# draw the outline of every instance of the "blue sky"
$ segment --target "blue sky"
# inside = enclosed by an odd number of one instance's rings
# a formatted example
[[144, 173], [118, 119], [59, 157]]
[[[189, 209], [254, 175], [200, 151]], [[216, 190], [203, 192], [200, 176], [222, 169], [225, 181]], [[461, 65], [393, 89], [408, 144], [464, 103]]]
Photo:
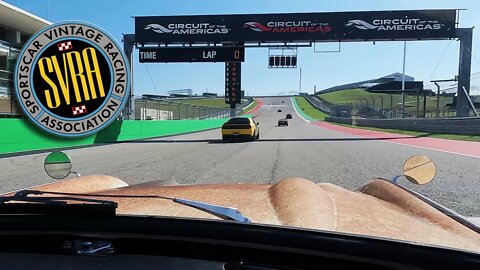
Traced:
[[[179, 15], [292, 12], [315, 12], [377, 10], [457, 8], [466, 10], [461, 12], [460, 27], [480, 26], [480, 1], [406, 0], [387, 1], [355, 0], [316, 1], [298, 0], [271, 0], [267, 1], [253, 0], [232, 1], [224, 0], [205, 0], [201, 1], [189, 0], [154, 1], [148, 0], [127, 1], [123, 0], [111, 1], [19, 0], [8, 0], [7, 2], [53, 22], [65, 20], [82, 20], [96, 24], [109, 32], [120, 41], [123, 33], [134, 33], [134, 21], [132, 16], [147, 15]], [[362, 43], [342, 43], [340, 53], [314, 53], [312, 48], [299, 48], [298, 63], [302, 68], [302, 91], [313, 92], [314, 85], [320, 90], [331, 86], [378, 77], [402, 70], [403, 42], [366, 42]], [[135, 94], [163, 94], [169, 89], [192, 88], [197, 95], [205, 91], [224, 94], [224, 63], [197, 63], [143, 64], [138, 63], [138, 52], [136, 52], [134, 74]], [[428, 81], [432, 79], [441, 79], [450, 78], [457, 74], [459, 41], [417, 41], [407, 43], [406, 73], [418, 80]], [[268, 49], [251, 48], [247, 50], [245, 60], [242, 66], [242, 88], [250, 94], [260, 95], [285, 93], [299, 90], [299, 69], [268, 69]], [[472, 73], [480, 72], [480, 33], [474, 31]], [[480, 76], [473, 76], [472, 85], [480, 85]], [[150, 73], [153, 80], [148, 76], [147, 69]], [[338, 46], [335, 44], [320, 46]]]

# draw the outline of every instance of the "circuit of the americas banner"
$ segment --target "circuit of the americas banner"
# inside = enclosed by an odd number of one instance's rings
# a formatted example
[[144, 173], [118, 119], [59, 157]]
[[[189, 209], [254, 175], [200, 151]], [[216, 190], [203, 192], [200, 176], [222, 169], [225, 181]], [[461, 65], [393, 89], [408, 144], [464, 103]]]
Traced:
[[236, 42], [250, 41], [273, 42], [298, 41], [353, 41], [376, 40], [447, 39], [456, 37], [456, 10], [405, 10], [403, 11], [378, 11], [356, 12], [266, 14], [222, 15], [174, 16], [159, 16], [135, 17], [135, 40], [139, 43], [152, 43], [163, 42], [167, 43], [202, 42]]

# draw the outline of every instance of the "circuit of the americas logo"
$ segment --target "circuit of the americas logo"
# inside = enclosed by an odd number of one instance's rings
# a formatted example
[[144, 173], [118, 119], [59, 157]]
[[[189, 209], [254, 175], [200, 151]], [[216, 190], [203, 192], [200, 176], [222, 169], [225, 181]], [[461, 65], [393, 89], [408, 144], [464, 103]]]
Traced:
[[332, 32], [332, 27], [328, 23], [307, 21], [271, 21], [264, 24], [257, 22], [248, 22], [244, 23], [243, 28], [248, 28], [256, 32], [261, 32], [284, 33], [289, 33], [304, 32], [308, 33], [319, 32]]
[[50, 133], [64, 137], [80, 137], [96, 133], [114, 121], [124, 106], [129, 96], [130, 74], [127, 59], [118, 43], [103, 30], [93, 25], [81, 22], [61, 22], [49, 26], [36, 33], [25, 45], [18, 58], [14, 76], [14, 82], [16, 94], [21, 107], [26, 115], [40, 128]]
[[172, 23], [165, 26], [158, 24], [149, 24], [144, 27], [144, 30], [149, 30], [159, 34], [185, 35], [201, 35], [224, 34], [228, 34], [230, 30], [224, 25], [219, 25], [207, 23]]
[[363, 30], [390, 31], [412, 31], [435, 30], [439, 30], [445, 25], [435, 20], [431, 21], [427, 20], [423, 20], [416, 18], [404, 18], [400, 19], [399, 18], [395, 19], [375, 19], [370, 23], [366, 21], [357, 19], [348, 21], [345, 26], [349, 27], [353, 27]]

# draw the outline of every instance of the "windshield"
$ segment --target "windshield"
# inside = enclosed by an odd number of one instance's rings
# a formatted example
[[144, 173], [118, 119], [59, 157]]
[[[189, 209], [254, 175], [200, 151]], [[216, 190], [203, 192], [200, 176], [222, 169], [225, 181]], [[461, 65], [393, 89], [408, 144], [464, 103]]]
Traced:
[[227, 121], [228, 124], [248, 124], [250, 123], [248, 118], [232, 118]]
[[[349, 1], [263, 3], [248, 1], [226, 5], [217, 1], [145, 2], [85, 1], [54, 6], [42, 1], [29, 2], [12, 0], [0, 4], [0, 191], [5, 195], [25, 189], [64, 193], [105, 195], [102, 199], [118, 202], [117, 214], [230, 220], [369, 236], [480, 252], [480, 236], [474, 224], [480, 224], [480, 117], [480, 69], [477, 27], [480, 3], [468, 1], [447, 2], [353, 3]], [[235, 209], [243, 216], [239, 220], [223, 214], [225, 209], [203, 209], [205, 204]], [[405, 162], [412, 156], [423, 156], [410, 162]]]

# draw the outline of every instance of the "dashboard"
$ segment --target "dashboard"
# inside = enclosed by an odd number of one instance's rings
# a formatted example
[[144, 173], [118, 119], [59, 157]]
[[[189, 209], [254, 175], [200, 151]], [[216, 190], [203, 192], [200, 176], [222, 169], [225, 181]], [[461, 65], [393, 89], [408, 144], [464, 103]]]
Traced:
[[156, 269], [194, 269], [203, 270], [212, 269], [225, 270], [225, 263], [219, 262], [160, 256], [132, 255], [124, 255], [105, 257], [98, 257], [78, 256], [74, 257], [65, 255], [51, 255], [14, 253], [12, 254], [0, 254], [0, 259], [2, 262], [2, 268], [7, 269], [69, 269], [73, 270], [77, 269], [81, 270], [88, 269], [140, 269], [145, 270]]
[[240, 224], [235, 222], [173, 218], [120, 216], [112, 217], [102, 217], [74, 216], [70, 217], [21, 215], [0, 217], [0, 258], [2, 269], [201, 269], [252, 270], [287, 269], [343, 269], [362, 267], [369, 269], [456, 269], [461, 265], [461, 269], [479, 269], [480, 255], [466, 252], [358, 236], [336, 233], [252, 224]]

